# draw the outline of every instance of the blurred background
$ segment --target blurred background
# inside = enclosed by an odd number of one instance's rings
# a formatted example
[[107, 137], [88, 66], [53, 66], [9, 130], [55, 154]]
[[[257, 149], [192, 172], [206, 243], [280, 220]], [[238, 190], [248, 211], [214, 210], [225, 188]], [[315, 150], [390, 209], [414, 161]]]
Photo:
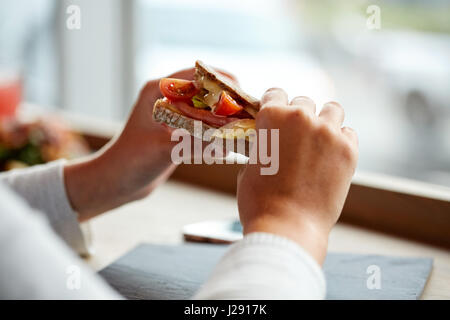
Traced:
[[[446, 0], [392, 0], [388, 1], [336, 0], [217, 0], [213, 1], [201, 0], [0, 0], [0, 116], [7, 117], [13, 114], [20, 101], [30, 102], [48, 110], [63, 110], [95, 118], [117, 120], [125, 120], [141, 86], [149, 79], [166, 75], [181, 68], [192, 66], [196, 58], [228, 70], [237, 75], [245, 91], [259, 98], [268, 87], [278, 86], [286, 89], [291, 98], [300, 95], [312, 96], [319, 106], [330, 100], [337, 100], [345, 107], [347, 115], [346, 125], [356, 128], [360, 138], [360, 169], [415, 179], [450, 186], [450, 2]], [[79, 8], [80, 26], [68, 23]]]

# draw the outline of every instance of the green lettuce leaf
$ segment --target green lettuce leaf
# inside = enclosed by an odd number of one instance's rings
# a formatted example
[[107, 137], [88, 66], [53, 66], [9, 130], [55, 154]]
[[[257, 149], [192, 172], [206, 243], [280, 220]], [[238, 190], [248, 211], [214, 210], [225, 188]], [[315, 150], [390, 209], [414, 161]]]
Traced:
[[192, 99], [192, 100], [194, 107], [204, 109], [204, 108], [208, 108], [208, 105], [204, 103], [200, 97], [198, 96], [194, 96]]

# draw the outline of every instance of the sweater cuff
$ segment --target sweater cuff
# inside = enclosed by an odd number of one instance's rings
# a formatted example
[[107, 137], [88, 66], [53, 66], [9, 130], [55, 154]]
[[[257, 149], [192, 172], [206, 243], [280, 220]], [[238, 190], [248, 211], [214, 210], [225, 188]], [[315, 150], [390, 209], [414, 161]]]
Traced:
[[78, 215], [71, 207], [66, 191], [64, 179], [64, 167], [67, 160], [59, 160], [48, 164], [10, 172], [6, 174], [3, 181], [18, 194], [27, 201], [32, 208], [36, 209], [45, 214], [54, 231], [74, 250], [79, 254], [83, 256], [88, 256], [92, 253], [90, 239], [90, 235], [87, 225], [83, 226], [78, 222]]
[[326, 291], [326, 280], [322, 268], [312, 256], [297, 243], [287, 238], [275, 234], [260, 232], [252, 233], [244, 237], [242, 241], [235, 244], [231, 251], [236, 250], [240, 250], [239, 247], [247, 247], [263, 245], [275, 250], [279, 250], [283, 251], [287, 254], [291, 254], [296, 262], [301, 262], [306, 268], [317, 284], [324, 299]]
[[209, 279], [193, 299], [320, 299], [324, 299], [326, 292], [326, 284], [323, 272], [318, 263], [302, 248], [296, 243], [286, 238], [277, 235], [266, 233], [255, 233], [245, 236], [243, 240], [233, 244], [215, 268]]

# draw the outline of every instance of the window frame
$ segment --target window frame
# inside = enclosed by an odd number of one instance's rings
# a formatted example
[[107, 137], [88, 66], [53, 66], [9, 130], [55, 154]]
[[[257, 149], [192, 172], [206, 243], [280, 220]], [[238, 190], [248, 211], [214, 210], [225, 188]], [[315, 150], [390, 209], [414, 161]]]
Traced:
[[[106, 117], [113, 120], [122, 119], [126, 116], [134, 102], [135, 88], [135, 74], [134, 65], [135, 49], [134, 22], [136, 0], [99, 0], [95, 1], [83, 0], [65, 0], [59, 2], [56, 10], [58, 30], [57, 38], [61, 65], [60, 71], [61, 93], [61, 108], [70, 112], [84, 114], [93, 113], [93, 117], [102, 118]], [[79, 5], [81, 13], [81, 30], [70, 30], [66, 28], [67, 9], [71, 4]], [[90, 74], [92, 82], [101, 83], [103, 90], [96, 91], [96, 99], [92, 98], [92, 87], [84, 81], [86, 76], [85, 72], [80, 73], [79, 69], [86, 71], [86, 63], [93, 68]], [[93, 34], [89, 37], [76, 35], [80, 32], [86, 32], [83, 28], [86, 23], [90, 26], [88, 33]], [[106, 43], [110, 45], [108, 49], [104, 47], [95, 39], [103, 37]], [[96, 16], [101, 17], [102, 23], [88, 23]], [[86, 48], [89, 48], [89, 59], [79, 59], [85, 54]], [[106, 72], [94, 72], [98, 70], [114, 70], [114, 77]], [[105, 24], [109, 28], [102, 28]]]

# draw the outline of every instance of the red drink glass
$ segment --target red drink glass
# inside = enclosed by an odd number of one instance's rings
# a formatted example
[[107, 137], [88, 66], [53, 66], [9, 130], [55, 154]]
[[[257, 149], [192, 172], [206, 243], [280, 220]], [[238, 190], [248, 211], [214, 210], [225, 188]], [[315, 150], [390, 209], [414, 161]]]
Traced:
[[18, 107], [21, 101], [22, 97], [22, 83], [21, 78], [18, 72], [6, 71], [0, 70], [0, 119], [7, 118], [15, 116]]

